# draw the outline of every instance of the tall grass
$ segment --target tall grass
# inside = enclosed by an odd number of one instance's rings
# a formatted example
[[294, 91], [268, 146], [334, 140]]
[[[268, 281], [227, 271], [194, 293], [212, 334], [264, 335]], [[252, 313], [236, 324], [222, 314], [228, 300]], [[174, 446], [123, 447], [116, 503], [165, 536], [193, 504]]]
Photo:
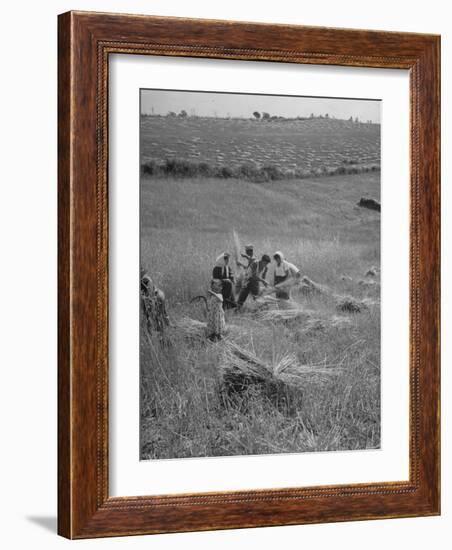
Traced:
[[[143, 179], [143, 205], [141, 261], [167, 296], [170, 317], [173, 322], [185, 316], [202, 319], [203, 312], [190, 305], [190, 298], [206, 291], [215, 257], [224, 250], [235, 251], [233, 228], [237, 229], [243, 242], [252, 241], [258, 255], [279, 249], [309, 277], [329, 287], [336, 293], [373, 298], [373, 306], [361, 313], [347, 316], [349, 324], [314, 324], [309, 329], [302, 318], [290, 321], [265, 321], [255, 316], [251, 306], [238, 315], [227, 311], [227, 323], [237, 328], [228, 338], [270, 364], [285, 353], [294, 354], [301, 365], [327, 365], [341, 369], [335, 377], [308, 376], [302, 390], [251, 385], [235, 395], [228, 394], [221, 380], [222, 344], [187, 338], [181, 331], [171, 327], [164, 342], [142, 335], [141, 364], [141, 458], [168, 458], [378, 448], [380, 444], [380, 331], [379, 286], [367, 289], [358, 283], [370, 266], [379, 264], [379, 213], [354, 208], [354, 196], [378, 182], [374, 175], [366, 175], [367, 179], [354, 176], [303, 183], [282, 181], [275, 191], [269, 186], [230, 180], [227, 188], [210, 179]], [[334, 301], [328, 295], [309, 298], [294, 294], [295, 300], [324, 320], [337, 316]], [[342, 280], [342, 273], [351, 278]]]
[[[315, 364], [327, 363], [341, 366], [341, 375], [332, 377], [307, 377], [302, 391], [281, 388], [276, 393], [269, 388], [253, 385], [237, 395], [229, 396], [223, 390], [218, 367], [221, 360], [221, 344], [214, 345], [198, 340], [190, 341], [173, 332], [170, 337], [170, 347], [162, 348], [158, 342], [143, 346], [141, 354], [142, 375], [141, 400], [141, 458], [166, 458], [290, 452], [343, 450], [378, 448], [380, 441], [379, 351], [374, 339], [379, 330], [379, 314], [375, 311], [354, 322], [352, 327], [346, 332], [334, 329], [301, 336], [297, 326], [255, 326], [244, 338], [239, 338], [240, 344], [254, 350], [261, 357], [271, 361], [274, 356], [288, 351], [295, 352], [300, 361]], [[249, 329], [250, 319], [245, 315], [231, 320]]]
[[[212, 260], [224, 250], [233, 251], [232, 236], [190, 232], [190, 238], [183, 240], [179, 230], [154, 230], [152, 240], [145, 239], [142, 243], [143, 266], [152, 273], [159, 286], [165, 289], [166, 296], [172, 304], [186, 302], [194, 296], [204, 293], [210, 279], [213, 265]], [[286, 257], [311, 278], [326, 284], [342, 287], [339, 275], [346, 273], [354, 277], [362, 276], [364, 268], [378, 262], [378, 257], [374, 249], [349, 243], [342, 243], [337, 239], [324, 241], [302, 240], [295, 241], [292, 237], [268, 237], [254, 238], [253, 243], [258, 254], [267, 253], [271, 255], [277, 250], [283, 250]], [[243, 235], [244, 239], [252, 240], [250, 236]]]

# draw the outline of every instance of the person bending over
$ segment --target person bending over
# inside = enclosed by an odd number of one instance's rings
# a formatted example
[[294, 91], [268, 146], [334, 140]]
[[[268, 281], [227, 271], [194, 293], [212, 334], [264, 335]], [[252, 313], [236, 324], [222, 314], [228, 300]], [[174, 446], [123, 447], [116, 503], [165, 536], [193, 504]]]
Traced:
[[[300, 270], [293, 264], [285, 260], [282, 251], [277, 251], [273, 256], [276, 265], [274, 272], [274, 283], [275, 287], [282, 283], [291, 279], [299, 279], [301, 276]], [[276, 298], [286, 300], [290, 300], [290, 289], [284, 288], [276, 289]]]
[[240, 309], [250, 293], [254, 299], [260, 294], [260, 282], [265, 286], [269, 286], [265, 278], [268, 271], [268, 266], [270, 263], [270, 257], [264, 253], [260, 261], [259, 261], [253, 257], [250, 262], [245, 275], [244, 285], [240, 292], [237, 304]]

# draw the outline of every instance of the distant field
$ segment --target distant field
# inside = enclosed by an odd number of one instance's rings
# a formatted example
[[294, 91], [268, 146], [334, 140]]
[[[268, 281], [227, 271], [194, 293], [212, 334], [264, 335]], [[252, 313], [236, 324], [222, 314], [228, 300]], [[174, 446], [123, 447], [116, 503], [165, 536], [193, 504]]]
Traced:
[[247, 119], [220, 119], [196, 117], [141, 116], [142, 151], [141, 162], [174, 159], [208, 163], [213, 166], [226, 166], [234, 169], [247, 164], [261, 167], [270, 165], [286, 172], [300, 170], [313, 171], [319, 169], [335, 169], [343, 165], [368, 166], [380, 166], [380, 125], [325, 118], [273, 120], [268, 121]]

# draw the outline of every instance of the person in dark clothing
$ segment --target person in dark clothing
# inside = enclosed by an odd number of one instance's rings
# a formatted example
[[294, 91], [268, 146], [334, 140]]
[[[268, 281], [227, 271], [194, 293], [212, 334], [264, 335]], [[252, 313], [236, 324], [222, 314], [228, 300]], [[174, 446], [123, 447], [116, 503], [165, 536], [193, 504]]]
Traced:
[[260, 283], [268, 287], [268, 283], [265, 279], [271, 259], [268, 255], [264, 254], [259, 262], [254, 256], [250, 260], [247, 270], [244, 285], [239, 295], [237, 304], [238, 308], [241, 308], [246, 300], [250, 293], [254, 299], [260, 294]]
[[223, 309], [228, 309], [236, 307], [236, 303], [233, 289], [234, 285], [234, 274], [230, 264], [230, 253], [225, 252], [217, 258], [212, 274], [213, 279], [221, 280], [222, 286], [223, 305]]

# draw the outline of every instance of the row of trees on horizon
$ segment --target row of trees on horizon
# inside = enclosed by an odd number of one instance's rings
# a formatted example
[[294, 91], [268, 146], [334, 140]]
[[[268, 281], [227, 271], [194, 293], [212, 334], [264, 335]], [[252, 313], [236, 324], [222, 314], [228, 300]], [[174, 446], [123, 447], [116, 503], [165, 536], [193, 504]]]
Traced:
[[254, 111], [250, 117], [234, 117], [228, 116], [220, 117], [215, 114], [212, 116], [203, 116], [192, 113], [188, 114], [186, 110], [181, 110], [178, 114], [174, 111], [169, 111], [166, 115], [154, 114], [154, 112], [148, 113], [143, 113], [143, 116], [168, 117], [171, 118], [220, 118], [228, 120], [231, 119], [239, 119], [243, 120], [250, 119], [262, 122], [262, 121], [287, 120], [299, 120], [322, 119], [344, 120], [353, 123], [379, 124], [369, 120], [363, 121], [356, 117], [351, 116], [347, 119], [338, 119], [334, 116], [330, 116], [329, 113], [315, 115], [312, 112], [309, 117], [300, 116], [296, 117], [286, 117], [278, 115], [272, 115], [267, 112]]

